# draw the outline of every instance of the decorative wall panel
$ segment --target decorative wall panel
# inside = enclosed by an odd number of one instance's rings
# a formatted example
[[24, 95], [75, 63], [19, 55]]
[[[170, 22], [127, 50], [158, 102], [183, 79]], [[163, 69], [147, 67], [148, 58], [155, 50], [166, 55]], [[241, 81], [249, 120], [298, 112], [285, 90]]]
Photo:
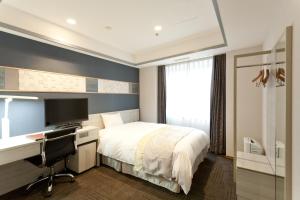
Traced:
[[20, 69], [22, 70], [19, 70], [19, 90], [24, 91], [36, 91], [40, 92], [44, 91], [51, 92], [84, 92], [86, 91], [86, 87], [85, 78], [77, 76], [75, 76], [60, 74], [46, 72], [27, 70]]
[[54, 92], [77, 93], [96, 93], [119, 94], [138, 94], [138, 83], [133, 83], [120, 81], [100, 79], [88, 77], [78, 76], [58, 73], [48, 72], [33, 70], [13, 68], [5, 67], [0, 67], [0, 89], [3, 90], [13, 91], [34, 92]]
[[11, 68], [6, 68], [5, 71], [5, 89], [12, 90], [18, 90], [19, 88], [19, 71], [17, 69]]
[[131, 84], [130, 85], [130, 91], [129, 92], [134, 94], [138, 94], [139, 92], [139, 84], [133, 83]]
[[94, 78], [86, 78], [86, 92], [93, 92], [97, 93], [98, 91], [98, 79]]
[[4, 89], [5, 87], [5, 69], [4, 68], [0, 68], [0, 89]]
[[129, 83], [127, 82], [114, 81], [108, 80], [99, 79], [98, 83], [99, 85], [99, 92], [102, 93], [122, 93], [127, 94], [125, 93], [130, 93], [129, 88]]

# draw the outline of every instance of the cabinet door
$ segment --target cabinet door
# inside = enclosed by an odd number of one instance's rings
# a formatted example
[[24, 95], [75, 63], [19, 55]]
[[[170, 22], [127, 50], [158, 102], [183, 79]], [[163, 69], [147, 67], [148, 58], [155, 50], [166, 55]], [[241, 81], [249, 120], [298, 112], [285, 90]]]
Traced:
[[83, 145], [78, 147], [78, 155], [79, 161], [78, 165], [79, 165], [78, 169], [79, 173], [80, 173], [93, 167], [96, 165], [96, 142], [94, 142], [89, 144]]
[[92, 142], [94, 143], [85, 144], [80, 146], [78, 146], [78, 150], [75, 155], [70, 156], [70, 158], [68, 164], [68, 168], [75, 172], [80, 173], [89, 169], [95, 166], [96, 164], [96, 142]]

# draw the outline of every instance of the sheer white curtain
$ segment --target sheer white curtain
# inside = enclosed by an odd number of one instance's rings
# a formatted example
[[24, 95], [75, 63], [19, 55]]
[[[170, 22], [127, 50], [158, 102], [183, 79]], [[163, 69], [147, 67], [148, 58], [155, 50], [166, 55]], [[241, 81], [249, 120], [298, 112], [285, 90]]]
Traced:
[[166, 66], [166, 113], [167, 123], [169, 124], [185, 126], [197, 128], [202, 130], [209, 134], [210, 114], [210, 103], [211, 83], [213, 59], [209, 57], [209, 59], [193, 61], [175, 64], [170, 65]]

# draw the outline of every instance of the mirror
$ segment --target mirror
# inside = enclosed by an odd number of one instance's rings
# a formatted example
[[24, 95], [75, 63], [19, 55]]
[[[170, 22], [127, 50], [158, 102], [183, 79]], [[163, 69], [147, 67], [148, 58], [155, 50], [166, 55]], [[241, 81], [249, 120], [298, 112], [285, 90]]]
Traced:
[[292, 70], [291, 62], [292, 54], [291, 56], [292, 49], [291, 44], [292, 38], [292, 29], [290, 26], [285, 33], [281, 37], [275, 46], [273, 50], [274, 56], [273, 66], [276, 79], [275, 100], [275, 151], [275, 172], [276, 200], [290, 200], [290, 182], [291, 182], [289, 174], [291, 173], [290, 159], [291, 155], [290, 151], [291, 147], [291, 120], [289, 120], [291, 116], [291, 68]]
[[[235, 172], [237, 199], [250, 199], [291, 200], [292, 188], [292, 103], [292, 27], [288, 27], [271, 51], [261, 51], [237, 55], [236, 54], [234, 62], [235, 68], [235, 88], [234, 92], [235, 96], [234, 109], [235, 114], [234, 123], [235, 145], [236, 158], [235, 161]], [[248, 63], [243, 63], [246, 59]]]
[[285, 104], [286, 106], [286, 86], [285, 82], [286, 62], [286, 52], [285, 48], [286, 44], [286, 35], [285, 33], [277, 44], [274, 50], [275, 55], [275, 59], [274, 66], [275, 70], [274, 71], [278, 77], [276, 80], [276, 112], [275, 110], [276, 115], [275, 122], [276, 122], [275, 131], [275, 160], [276, 190], [276, 200], [284, 200], [284, 188], [285, 166], [285, 147], [286, 143], [285, 139], [286, 113]]

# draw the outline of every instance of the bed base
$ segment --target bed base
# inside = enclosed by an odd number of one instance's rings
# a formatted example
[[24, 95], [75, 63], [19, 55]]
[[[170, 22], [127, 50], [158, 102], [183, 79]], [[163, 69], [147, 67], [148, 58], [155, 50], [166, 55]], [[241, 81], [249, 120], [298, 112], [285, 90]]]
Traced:
[[[164, 179], [166, 178], [151, 175], [144, 173], [135, 171], [133, 165], [119, 161], [109, 157], [97, 153], [98, 167], [100, 164], [100, 160], [102, 165], [103, 164], [112, 168], [119, 172], [126, 174], [132, 175], [133, 176], [144, 180], [156, 185], [167, 189], [175, 193], [180, 193], [181, 189], [180, 185], [174, 180]], [[209, 148], [205, 148], [202, 152], [197, 158], [194, 164], [193, 168], [193, 172], [194, 174], [197, 170], [199, 165], [203, 161], [207, 154]]]

